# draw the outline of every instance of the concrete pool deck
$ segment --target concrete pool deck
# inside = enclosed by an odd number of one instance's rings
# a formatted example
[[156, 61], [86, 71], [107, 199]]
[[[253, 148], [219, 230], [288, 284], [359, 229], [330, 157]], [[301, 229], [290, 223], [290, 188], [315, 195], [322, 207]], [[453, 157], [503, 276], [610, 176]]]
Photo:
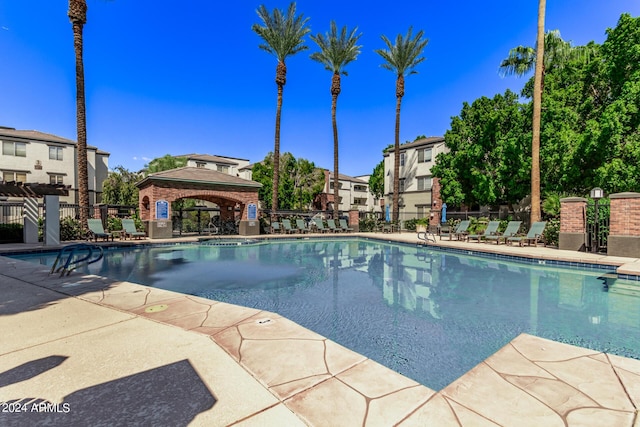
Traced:
[[[0, 256], [0, 425], [71, 425], [120, 424], [233, 426], [348, 426], [352, 425], [451, 426], [640, 426], [640, 361], [559, 343], [522, 334], [457, 380], [437, 393], [274, 313], [247, 308], [125, 282], [74, 273], [64, 279], [49, 275], [47, 267]], [[616, 265], [620, 274], [640, 275], [640, 260], [542, 248], [441, 241], [437, 245], [533, 258]], [[416, 244], [416, 233], [368, 234], [364, 236]], [[41, 248], [37, 245], [1, 245], [0, 252]]]

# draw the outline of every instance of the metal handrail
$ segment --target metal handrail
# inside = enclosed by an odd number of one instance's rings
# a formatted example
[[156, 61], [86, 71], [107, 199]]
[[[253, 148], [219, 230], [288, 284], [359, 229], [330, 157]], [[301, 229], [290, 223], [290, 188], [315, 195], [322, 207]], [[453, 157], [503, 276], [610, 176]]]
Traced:
[[[64, 276], [66, 272], [67, 276], [75, 269], [82, 265], [88, 265], [96, 262], [102, 259], [104, 255], [103, 249], [100, 246], [87, 243], [80, 243], [67, 246], [61, 249], [60, 250], [49, 274], [60, 272], [60, 277]], [[84, 250], [88, 251], [86, 256], [74, 259], [78, 252]], [[65, 262], [58, 267], [58, 263], [63, 259], [65, 253], [69, 252]], [[94, 253], [94, 250], [98, 250], [99, 254], [96, 258], [91, 259]]]

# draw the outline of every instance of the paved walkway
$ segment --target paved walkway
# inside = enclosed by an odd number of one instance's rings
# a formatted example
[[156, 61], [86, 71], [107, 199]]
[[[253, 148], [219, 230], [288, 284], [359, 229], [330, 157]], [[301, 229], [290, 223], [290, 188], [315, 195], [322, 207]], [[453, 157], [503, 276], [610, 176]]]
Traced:
[[[96, 276], [74, 274], [65, 278], [50, 277], [45, 267], [0, 256], [0, 403], [0, 425], [110, 425], [297, 426], [429, 425], [446, 426], [640, 426], [640, 362], [525, 335], [519, 337], [438, 393], [425, 387], [276, 314]], [[639, 275], [640, 260], [540, 248], [524, 248], [460, 242], [437, 242], [444, 246], [538, 258], [616, 265], [620, 274]], [[416, 243], [415, 233], [366, 235], [370, 237]], [[0, 250], [14, 250], [27, 247], [3, 245]]]

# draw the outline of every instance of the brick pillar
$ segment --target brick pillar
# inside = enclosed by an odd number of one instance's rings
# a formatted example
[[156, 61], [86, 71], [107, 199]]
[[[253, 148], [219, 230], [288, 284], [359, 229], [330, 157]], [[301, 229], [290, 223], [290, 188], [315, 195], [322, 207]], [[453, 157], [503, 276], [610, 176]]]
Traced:
[[640, 193], [629, 192], [610, 194], [610, 231], [607, 243], [607, 255], [630, 257], [640, 257]]
[[359, 231], [359, 211], [356, 209], [352, 209], [348, 211], [349, 223], [349, 227], [354, 229], [355, 233]]
[[571, 197], [561, 199], [559, 245], [559, 249], [584, 251], [586, 246], [586, 207], [587, 199], [579, 197]]

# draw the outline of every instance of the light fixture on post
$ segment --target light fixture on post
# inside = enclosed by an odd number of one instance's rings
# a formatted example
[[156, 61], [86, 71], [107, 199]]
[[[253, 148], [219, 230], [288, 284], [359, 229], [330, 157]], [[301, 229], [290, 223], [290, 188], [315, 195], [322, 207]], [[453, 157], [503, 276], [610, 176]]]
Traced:
[[604, 193], [602, 189], [598, 187], [594, 187], [590, 192], [590, 196], [594, 201], [594, 228], [595, 232], [592, 238], [591, 246], [592, 252], [597, 253], [599, 250], [599, 225], [598, 206], [599, 200], [604, 197]]

